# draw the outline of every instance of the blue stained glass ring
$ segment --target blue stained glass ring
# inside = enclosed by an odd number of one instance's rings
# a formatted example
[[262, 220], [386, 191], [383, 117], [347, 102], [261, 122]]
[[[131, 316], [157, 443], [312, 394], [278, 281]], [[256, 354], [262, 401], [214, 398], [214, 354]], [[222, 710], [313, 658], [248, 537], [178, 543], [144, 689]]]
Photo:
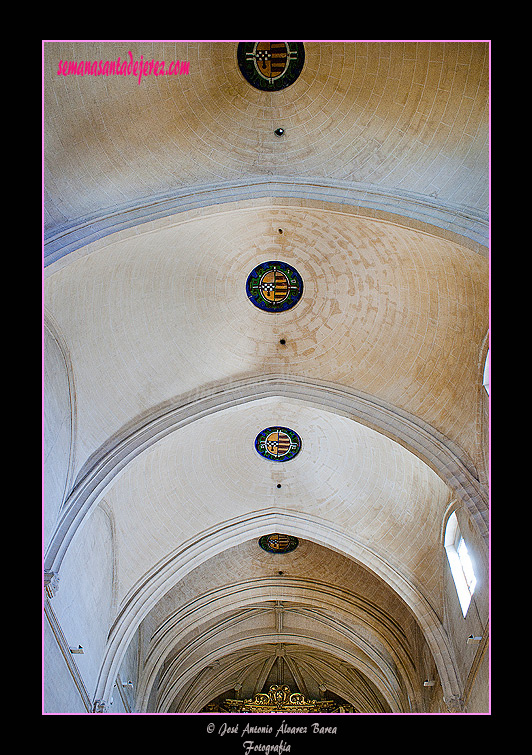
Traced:
[[260, 456], [268, 460], [283, 462], [293, 459], [298, 454], [301, 449], [302, 443], [300, 436], [294, 431], [289, 428], [277, 426], [272, 426], [261, 431], [257, 436], [255, 440], [255, 447]]
[[295, 306], [301, 298], [303, 291], [303, 282], [299, 273], [290, 265], [281, 261], [267, 261], [256, 266], [249, 275], [246, 284], [246, 293], [249, 299], [255, 306], [264, 311], [273, 313], [285, 311]]

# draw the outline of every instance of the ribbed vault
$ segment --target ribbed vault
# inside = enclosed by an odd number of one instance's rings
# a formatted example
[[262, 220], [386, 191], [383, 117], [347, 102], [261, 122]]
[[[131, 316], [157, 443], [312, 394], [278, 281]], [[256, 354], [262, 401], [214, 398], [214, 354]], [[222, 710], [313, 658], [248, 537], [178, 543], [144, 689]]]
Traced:
[[[150, 699], [161, 710], [192, 711], [225, 693], [237, 690], [241, 698], [252, 697], [272, 683], [290, 683], [309, 698], [322, 699], [326, 689], [361, 711], [367, 710], [361, 701], [367, 695], [383, 710], [396, 711], [421, 705], [421, 687], [413, 658], [423, 640], [412, 612], [385, 582], [352, 560], [309, 541], [302, 540], [294, 553], [274, 555], [262, 552], [255, 539], [229, 549], [199, 567], [176, 585], [143, 621], [142, 634], [150, 637], [139, 695], [147, 706]], [[210, 590], [197, 591], [191, 584], [209, 584]], [[187, 601], [185, 597], [201, 592], [203, 597]]]
[[[244, 79], [236, 62], [236, 42], [45, 43], [44, 45], [44, 194], [45, 560], [47, 615], [87, 711], [116, 711], [118, 692], [126, 712], [193, 713], [228, 696], [249, 697], [280, 681], [315, 699], [332, 695], [362, 714], [461, 709], [475, 682], [475, 648], [463, 646], [462, 633], [483, 634], [487, 616], [487, 399], [482, 383], [489, 327], [488, 200], [488, 45], [484, 43], [305, 42], [305, 64], [299, 78], [285, 90], [260, 93]], [[274, 315], [252, 306], [244, 288], [250, 271], [264, 260], [282, 260], [297, 269], [305, 285], [296, 307]], [[456, 511], [476, 560], [479, 584], [474, 608], [464, 625], [447, 577], [443, 535], [449, 512]], [[59, 61], [115, 59], [129, 50], [133, 58], [189, 61], [189, 74], [172, 77], [85, 77], [57, 75]], [[290, 427], [302, 437], [302, 451], [286, 464], [267, 461], [254, 448], [257, 433], [273, 424]], [[277, 532], [299, 538], [298, 548], [287, 554], [268, 554], [258, 544], [260, 536]], [[49, 679], [54, 705], [76, 706], [57, 699], [56, 666]], [[87, 648], [73, 659], [69, 646]]]

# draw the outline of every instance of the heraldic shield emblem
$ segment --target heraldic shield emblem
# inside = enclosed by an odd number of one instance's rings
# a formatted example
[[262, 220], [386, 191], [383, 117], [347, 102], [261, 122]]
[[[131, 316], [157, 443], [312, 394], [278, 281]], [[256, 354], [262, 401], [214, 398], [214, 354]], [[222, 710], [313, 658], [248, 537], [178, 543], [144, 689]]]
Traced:
[[255, 447], [258, 453], [266, 459], [276, 461], [286, 461], [294, 458], [299, 452], [301, 448], [301, 439], [297, 433], [289, 428], [276, 426], [267, 428], [260, 432], [257, 436], [255, 442]]
[[293, 83], [299, 76], [302, 70], [305, 58], [304, 45], [299, 42], [242, 42], [238, 44], [237, 53], [238, 65], [245, 79], [255, 88], [265, 91], [277, 91], [285, 88]]
[[300, 300], [303, 290], [303, 282], [301, 276], [291, 265], [278, 261], [268, 261], [255, 267], [248, 277], [246, 285], [246, 293], [251, 302], [260, 309], [270, 312], [279, 312], [292, 308]]
[[288, 553], [294, 550], [298, 546], [299, 542], [296, 537], [284, 534], [276, 533], [262, 536], [259, 540], [260, 547], [264, 550], [271, 553]]

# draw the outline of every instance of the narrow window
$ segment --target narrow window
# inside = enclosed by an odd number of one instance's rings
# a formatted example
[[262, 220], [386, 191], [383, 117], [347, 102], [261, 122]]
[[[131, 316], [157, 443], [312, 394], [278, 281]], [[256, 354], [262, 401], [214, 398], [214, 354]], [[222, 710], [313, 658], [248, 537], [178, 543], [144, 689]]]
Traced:
[[449, 518], [446, 529], [445, 540], [445, 547], [451, 571], [459, 599], [463, 615], [465, 618], [477, 581], [474, 572], [473, 565], [465, 542], [460, 531], [455, 512]]
[[490, 368], [489, 353], [489, 349], [488, 351], [485, 362], [483, 378], [483, 385], [489, 396], [490, 380]]

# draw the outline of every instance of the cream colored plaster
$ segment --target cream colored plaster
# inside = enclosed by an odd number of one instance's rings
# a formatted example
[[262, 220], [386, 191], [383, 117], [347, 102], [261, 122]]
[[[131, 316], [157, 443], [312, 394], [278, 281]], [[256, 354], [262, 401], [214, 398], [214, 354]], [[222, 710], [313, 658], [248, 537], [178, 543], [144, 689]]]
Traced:
[[[487, 253], [489, 44], [485, 42], [307, 42], [304, 72], [290, 88], [273, 94], [258, 93], [243, 79], [236, 64], [236, 42], [171, 42], [53, 42], [44, 44], [44, 310], [50, 334], [45, 352], [46, 542], [56, 526], [47, 555], [46, 613], [54, 633], [47, 635], [47, 711], [105, 710], [192, 711], [241, 682], [246, 691], [267, 683], [278, 644], [287, 645], [295, 683], [315, 692], [319, 681], [366, 712], [463, 711], [462, 703], [486, 712], [486, 636], [480, 650], [465, 643], [464, 631], [484, 635], [489, 609], [486, 402], [482, 380], [489, 322], [489, 261]], [[244, 285], [252, 266], [269, 258], [293, 263], [305, 281], [304, 297], [294, 309], [275, 317], [259, 311], [246, 299]], [[464, 622], [445, 560], [441, 531], [451, 506], [456, 507], [478, 569], [479, 588]], [[78, 77], [57, 75], [59, 60], [112, 60], [129, 52], [135, 58], [189, 61], [188, 75], [171, 77]], [[266, 463], [253, 449], [255, 434], [269, 424], [288, 424], [304, 438], [301, 454], [287, 464]], [[300, 549], [273, 562], [256, 545], [264, 531], [286, 531], [301, 538]], [[133, 667], [135, 682], [112, 708], [114, 684]], [[279, 600], [289, 609], [284, 631], [278, 632], [269, 612]], [[423, 675], [435, 675], [436, 687], [422, 688]], [[86, 647], [84, 655], [70, 655], [69, 645]], [[281, 140], [272, 133], [281, 124], [287, 130]]]
[[[285, 90], [271, 94], [259, 93], [244, 80], [236, 63], [236, 42], [179, 42], [134, 42], [112, 43], [54, 42], [44, 44], [45, 175], [47, 188], [46, 227], [53, 231], [83, 216], [148, 196], [156, 196], [175, 188], [271, 174], [324, 177], [398, 188], [487, 211], [488, 194], [485, 178], [488, 166], [488, 44], [480, 42], [419, 43], [307, 42], [305, 66], [299, 79]], [[60, 61], [129, 60], [129, 50], [134, 60], [189, 61], [190, 73], [185, 76], [147, 76], [139, 83], [134, 76], [57, 76]], [[282, 140], [272, 133], [280, 125], [286, 129]]]
[[[222, 521], [269, 508], [295, 512], [329, 521], [399, 567], [413, 583], [423, 584], [427, 596], [436, 607], [440, 603], [437, 555], [440, 547], [440, 522], [449, 499], [449, 490], [436, 474], [399, 445], [381, 435], [347, 419], [291, 401], [268, 399], [219, 412], [176, 431], [141, 455], [122, 474], [105, 496], [114, 515], [117, 529], [120, 601], [143, 574], [151, 570], [169, 551]], [[262, 459], [254, 449], [254, 439], [263, 427], [282, 423], [296, 430], [304, 440], [301, 453], [289, 462], [277, 464]]]
[[[105, 440], [150, 410], [197, 388], [261, 373], [282, 373], [328, 380], [377, 396], [427, 422], [459, 445], [474, 460], [478, 455], [476, 432], [479, 385], [479, 355], [488, 326], [487, 263], [483, 258], [453, 243], [389, 223], [316, 210], [263, 210], [223, 213], [183, 224], [175, 223], [122, 240], [79, 260], [46, 279], [44, 304], [63, 332], [74, 368], [80, 428], [79, 467]], [[245, 296], [245, 281], [255, 263], [278, 258], [295, 265], [305, 281], [304, 297], [293, 310], [274, 316], [254, 308]], [[282, 336], [287, 342], [283, 349], [278, 342]]]

